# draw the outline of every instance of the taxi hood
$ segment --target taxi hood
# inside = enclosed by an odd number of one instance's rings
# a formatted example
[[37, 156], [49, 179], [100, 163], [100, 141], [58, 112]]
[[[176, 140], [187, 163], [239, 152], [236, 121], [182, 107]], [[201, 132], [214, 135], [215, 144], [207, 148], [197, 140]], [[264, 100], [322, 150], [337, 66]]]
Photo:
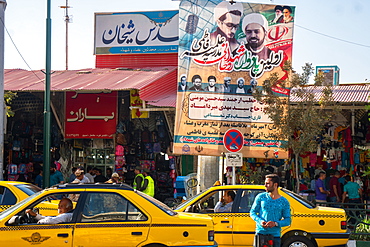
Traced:
[[190, 213], [181, 212], [177, 212], [177, 216], [180, 218], [186, 219], [190, 219], [195, 220], [193, 219], [198, 219], [202, 221], [207, 221], [211, 220], [213, 222], [212, 218], [206, 214]]
[[340, 208], [328, 207], [322, 206], [318, 206], [314, 209], [323, 213], [341, 213], [345, 214], [345, 210]]

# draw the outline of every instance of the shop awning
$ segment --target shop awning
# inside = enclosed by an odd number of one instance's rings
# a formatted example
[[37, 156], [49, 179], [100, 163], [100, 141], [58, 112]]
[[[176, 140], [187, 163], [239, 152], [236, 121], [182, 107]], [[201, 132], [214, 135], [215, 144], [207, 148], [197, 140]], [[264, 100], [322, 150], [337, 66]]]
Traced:
[[[152, 105], [159, 106], [168, 106], [175, 107], [176, 103], [177, 81], [177, 66], [171, 66], [169, 67], [158, 67], [135, 69], [118, 68], [116, 69], [90, 69], [54, 71], [51, 76], [51, 91], [76, 91], [80, 90], [87, 91], [105, 90], [116, 91], [134, 89], [139, 89], [141, 99]], [[45, 74], [41, 71], [30, 71], [19, 69], [6, 69], [4, 72], [4, 89], [8, 91], [44, 91], [45, 85], [44, 86]]]
[[[338, 86], [333, 86], [333, 100], [340, 103], [369, 103], [370, 101], [370, 85], [340, 85]], [[323, 91], [324, 87], [322, 86], [310, 86], [310, 88], [315, 95], [315, 100], [319, 101], [322, 97], [323, 95]], [[292, 102], [299, 102], [300, 98], [296, 96], [294, 96], [294, 91], [295, 89], [293, 88], [291, 93], [290, 100]]]

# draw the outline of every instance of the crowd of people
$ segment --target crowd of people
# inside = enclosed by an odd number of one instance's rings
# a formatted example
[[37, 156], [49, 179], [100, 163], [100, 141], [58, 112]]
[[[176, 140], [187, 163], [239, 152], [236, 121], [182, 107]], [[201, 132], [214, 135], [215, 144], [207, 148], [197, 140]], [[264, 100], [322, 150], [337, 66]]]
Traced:
[[[58, 170], [56, 165], [53, 162], [50, 166], [50, 187], [57, 184], [70, 183], [88, 183], [86, 184], [105, 183], [118, 184], [125, 183], [125, 177], [115, 172], [112, 172], [111, 168], [106, 168], [106, 176], [103, 175], [103, 171], [97, 167], [87, 166], [86, 173], [83, 166], [75, 167], [72, 168], [71, 173], [68, 180], [64, 179], [63, 174]], [[155, 184], [153, 179], [150, 174], [150, 170], [140, 166], [136, 166], [134, 171], [135, 175], [134, 179], [133, 184], [127, 183], [133, 186], [133, 188], [151, 196], [154, 197], [155, 189]], [[41, 169], [39, 173], [35, 178], [34, 183], [41, 188], [43, 188], [43, 173]]]
[[311, 192], [315, 194], [314, 198], [310, 198], [316, 200], [316, 205], [321, 206], [326, 206], [340, 208], [348, 208], [350, 217], [349, 223], [350, 223], [349, 227], [352, 227], [356, 221], [355, 217], [359, 215], [359, 210], [351, 210], [354, 209], [359, 209], [363, 208], [364, 198], [363, 188], [362, 185], [363, 185], [361, 180], [356, 181], [355, 177], [351, 176], [346, 172], [342, 174], [337, 170], [331, 170], [327, 173], [319, 167], [315, 173], [315, 178], [311, 181], [310, 185], [310, 189], [304, 185], [300, 187], [301, 191], [306, 192]]
[[337, 170], [332, 170], [328, 173], [321, 169], [317, 169], [316, 168], [317, 172], [314, 179], [310, 183], [310, 190], [303, 182], [300, 188], [302, 192], [315, 192], [315, 200], [318, 205], [336, 207], [342, 207], [342, 203], [363, 203], [363, 190], [361, 181], [355, 181], [354, 177], [349, 175], [346, 173], [341, 174], [341, 172]]

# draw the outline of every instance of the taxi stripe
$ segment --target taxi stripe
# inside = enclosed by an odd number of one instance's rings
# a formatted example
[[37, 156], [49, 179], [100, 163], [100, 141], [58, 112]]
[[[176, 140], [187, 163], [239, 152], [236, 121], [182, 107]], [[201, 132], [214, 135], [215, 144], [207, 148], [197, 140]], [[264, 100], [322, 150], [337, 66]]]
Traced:
[[348, 233], [311, 233], [312, 236], [317, 239], [348, 239], [350, 234]]
[[345, 218], [345, 215], [337, 215], [321, 214], [293, 214], [292, 217], [311, 217], [328, 218]]
[[9, 231], [28, 230], [36, 230], [53, 229], [67, 229], [72, 228], [75, 226], [73, 225], [57, 225], [59, 224], [51, 225], [44, 225], [36, 224], [38, 225], [20, 226], [16, 226], [0, 227], [0, 231]]
[[0, 205], [0, 209], [1, 211], [0, 212], [9, 208], [14, 205]]
[[[345, 218], [345, 215], [339, 215], [321, 214], [294, 214], [290, 216], [300, 218], [306, 217], [331, 218]], [[208, 214], [208, 216], [213, 217], [250, 217], [250, 213], [236, 213], [228, 214], [222, 213], [224, 214]]]
[[[147, 224], [125, 224], [119, 223], [113, 224], [103, 223], [105, 224], [100, 223], [96, 222], [98, 223], [87, 223], [89, 224], [80, 223], [76, 224], [75, 227], [78, 228], [93, 228], [114, 227], [124, 228], [127, 227], [207, 227], [207, 225], [205, 224], [151, 224], [153, 225]], [[75, 226], [74, 225], [60, 225], [56, 224], [50, 225], [44, 225], [36, 224], [38, 225], [20, 226], [16, 226], [0, 227], [0, 231], [7, 231], [28, 230], [33, 230], [54, 229], [64, 229], [73, 228]]]
[[231, 231], [216, 231], [213, 233], [218, 234], [233, 234], [233, 232]]

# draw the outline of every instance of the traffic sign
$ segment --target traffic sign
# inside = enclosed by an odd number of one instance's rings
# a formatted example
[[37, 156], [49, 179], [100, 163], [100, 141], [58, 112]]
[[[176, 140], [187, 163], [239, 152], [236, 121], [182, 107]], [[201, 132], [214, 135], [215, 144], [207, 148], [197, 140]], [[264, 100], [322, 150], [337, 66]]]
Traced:
[[242, 153], [226, 153], [226, 166], [241, 167], [243, 165], [242, 158], [243, 158]]
[[237, 152], [241, 150], [243, 146], [244, 139], [242, 134], [239, 130], [235, 129], [228, 129], [224, 135], [223, 139], [223, 143], [226, 149], [230, 152]]

